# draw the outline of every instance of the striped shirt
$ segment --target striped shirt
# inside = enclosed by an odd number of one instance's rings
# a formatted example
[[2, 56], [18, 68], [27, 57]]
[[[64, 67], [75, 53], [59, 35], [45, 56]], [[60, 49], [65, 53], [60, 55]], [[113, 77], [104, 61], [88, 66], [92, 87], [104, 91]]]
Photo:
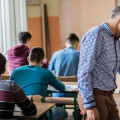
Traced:
[[120, 64], [120, 43], [117, 37], [115, 39], [111, 31], [105, 22], [103, 24], [94, 27], [87, 32], [84, 36], [81, 42], [80, 61], [79, 60], [78, 73], [78, 87], [83, 99], [83, 101], [85, 108], [88, 108], [96, 105], [93, 94], [93, 88], [96, 88], [100, 90], [106, 91], [110, 91], [117, 88], [115, 81], [116, 79], [116, 73], [118, 72]]
[[31, 102], [26, 96], [22, 89], [13, 81], [9, 80], [4, 80], [0, 79], [0, 119], [12, 119], [13, 117], [13, 113], [15, 105], [16, 104], [21, 108], [22, 112], [26, 115], [32, 115], [36, 114], [36, 110], [37, 112], [35, 105], [32, 103]]

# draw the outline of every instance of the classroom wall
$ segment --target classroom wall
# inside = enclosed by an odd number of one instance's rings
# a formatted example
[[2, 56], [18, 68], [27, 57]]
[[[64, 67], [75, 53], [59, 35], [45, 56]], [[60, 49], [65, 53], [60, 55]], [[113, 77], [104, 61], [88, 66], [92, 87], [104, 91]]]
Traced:
[[39, 46], [42, 47], [43, 46], [42, 37], [42, 25], [41, 10], [41, 6], [39, 5], [35, 6], [27, 6], [27, 16], [28, 26], [28, 30], [32, 35], [32, 37], [30, 47], [31, 48], [35, 46]]
[[[116, 0], [111, 0], [113, 1], [107, 0], [63, 0], [44, 0], [44, 3], [47, 4], [48, 12], [49, 31], [50, 35], [51, 53], [55, 52], [55, 51], [65, 47], [66, 37], [69, 33], [73, 32], [77, 34], [81, 40], [82, 37], [88, 29], [90, 29], [92, 26], [97, 25], [102, 23], [102, 21], [105, 21], [110, 18], [109, 17], [111, 11], [115, 6]], [[28, 24], [28, 31], [32, 33], [33, 37], [32, 38], [31, 45], [30, 47], [38, 46], [43, 47], [42, 23], [41, 10], [41, 4], [38, 6], [27, 6]]]
[[[48, 13], [48, 17], [49, 31], [50, 37], [51, 51], [52, 53], [57, 50], [60, 49], [61, 49], [60, 40], [60, 30], [59, 25], [58, 4], [58, 0], [44, 0], [44, 3], [47, 4]], [[28, 31], [32, 33], [33, 36], [31, 42], [30, 48], [34, 47], [35, 46], [39, 46], [43, 48], [43, 42], [42, 25], [41, 4], [40, 5], [34, 6], [27, 6], [28, 23]]]
[[120, 6], [120, 0], [116, 0], [116, 6]]
[[79, 37], [81, 40], [83, 36], [92, 26], [98, 25], [102, 23], [102, 21], [107, 21], [109, 19], [111, 10], [114, 9], [116, 1], [117, 0], [59, 0], [59, 4], [60, 20], [60, 30], [61, 44], [64, 45], [65, 43], [65, 41], [66, 35], [72, 32], [76, 33]]
[[48, 16], [49, 25], [50, 39], [51, 48], [51, 52], [52, 54], [57, 50], [61, 49], [62, 45], [61, 47], [60, 35], [60, 31], [59, 20], [59, 10], [58, 12], [59, 8], [58, 9], [59, 5], [59, 0], [45, 0], [45, 4], [47, 4], [48, 12], [48, 14], [49, 18]]

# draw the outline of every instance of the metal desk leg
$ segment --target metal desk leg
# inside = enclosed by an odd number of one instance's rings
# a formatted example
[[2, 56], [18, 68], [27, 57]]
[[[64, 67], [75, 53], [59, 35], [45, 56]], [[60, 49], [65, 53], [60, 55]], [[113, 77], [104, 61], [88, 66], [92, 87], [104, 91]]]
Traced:
[[74, 96], [74, 120], [77, 120], [77, 92]]
[[49, 120], [52, 120], [52, 110], [50, 108], [49, 113]]

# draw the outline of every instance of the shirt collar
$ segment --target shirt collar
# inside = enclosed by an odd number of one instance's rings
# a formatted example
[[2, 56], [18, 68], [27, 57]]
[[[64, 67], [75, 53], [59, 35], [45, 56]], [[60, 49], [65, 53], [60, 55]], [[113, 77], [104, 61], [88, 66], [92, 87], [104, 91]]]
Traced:
[[113, 33], [112, 32], [108, 26], [104, 21], [102, 24], [103, 27], [105, 27], [111, 36], [114, 37]]
[[72, 47], [67, 47], [64, 49], [75, 49]]

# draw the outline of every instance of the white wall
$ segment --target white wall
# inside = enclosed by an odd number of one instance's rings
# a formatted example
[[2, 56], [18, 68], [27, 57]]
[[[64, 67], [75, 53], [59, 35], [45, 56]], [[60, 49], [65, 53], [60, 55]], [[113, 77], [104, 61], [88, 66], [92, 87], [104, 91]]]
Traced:
[[120, 6], [120, 0], [116, 0], [116, 5], [119, 6]]

